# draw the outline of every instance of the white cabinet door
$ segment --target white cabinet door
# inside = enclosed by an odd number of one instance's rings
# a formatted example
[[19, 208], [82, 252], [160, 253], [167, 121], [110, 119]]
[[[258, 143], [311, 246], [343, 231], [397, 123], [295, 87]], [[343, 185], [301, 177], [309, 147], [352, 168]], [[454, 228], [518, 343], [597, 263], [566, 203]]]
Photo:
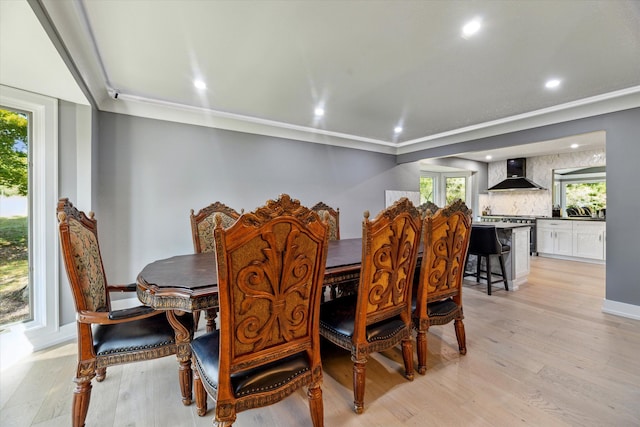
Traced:
[[605, 245], [604, 241], [605, 237], [605, 223], [574, 223], [573, 246], [573, 255], [579, 257], [603, 260], [604, 256]]
[[557, 229], [554, 233], [555, 240], [554, 245], [554, 253], [560, 255], [570, 256], [574, 255], [573, 252], [573, 234], [572, 230], [561, 229]]
[[542, 227], [538, 227], [537, 236], [537, 251], [541, 253], [546, 253], [550, 254], [554, 253], [554, 244], [553, 229], [549, 228]]

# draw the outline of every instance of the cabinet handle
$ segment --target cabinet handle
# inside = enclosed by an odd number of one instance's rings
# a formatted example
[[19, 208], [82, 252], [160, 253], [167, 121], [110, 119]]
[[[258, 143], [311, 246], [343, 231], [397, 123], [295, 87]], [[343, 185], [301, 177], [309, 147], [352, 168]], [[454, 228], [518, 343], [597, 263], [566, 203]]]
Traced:
[[602, 241], [602, 236], [603, 235], [599, 234], [599, 241]]
[[553, 238], [553, 233], [551, 230], [550, 235], [550, 237]]

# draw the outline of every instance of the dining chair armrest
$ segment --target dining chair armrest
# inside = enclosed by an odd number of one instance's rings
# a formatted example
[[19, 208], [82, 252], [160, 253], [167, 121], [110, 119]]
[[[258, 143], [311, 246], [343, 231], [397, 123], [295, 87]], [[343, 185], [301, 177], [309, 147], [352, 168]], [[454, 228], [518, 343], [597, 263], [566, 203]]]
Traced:
[[159, 312], [151, 307], [141, 306], [107, 312], [80, 311], [77, 315], [77, 321], [81, 323], [96, 324], [113, 324], [124, 323], [157, 315]]
[[137, 288], [137, 284], [136, 283], [133, 283], [129, 284], [124, 284], [108, 285], [107, 287], [107, 291], [110, 292], [135, 292]]

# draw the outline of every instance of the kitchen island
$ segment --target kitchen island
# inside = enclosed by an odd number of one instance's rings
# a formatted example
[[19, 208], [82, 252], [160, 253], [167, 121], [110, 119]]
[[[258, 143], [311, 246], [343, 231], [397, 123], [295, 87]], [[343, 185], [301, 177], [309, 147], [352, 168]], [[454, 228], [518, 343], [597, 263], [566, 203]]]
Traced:
[[[491, 222], [490, 224], [484, 223], [477, 224], [482, 226], [491, 225], [495, 226], [500, 242], [510, 246], [510, 252], [504, 255], [505, 266], [507, 277], [508, 286], [510, 291], [518, 290], [520, 285], [526, 282], [530, 269], [529, 259], [530, 243], [530, 225], [522, 223], [498, 222]], [[477, 258], [475, 255], [469, 255], [466, 270], [468, 272], [476, 272]], [[499, 261], [497, 256], [492, 256], [491, 259], [492, 272], [501, 272], [500, 268]]]

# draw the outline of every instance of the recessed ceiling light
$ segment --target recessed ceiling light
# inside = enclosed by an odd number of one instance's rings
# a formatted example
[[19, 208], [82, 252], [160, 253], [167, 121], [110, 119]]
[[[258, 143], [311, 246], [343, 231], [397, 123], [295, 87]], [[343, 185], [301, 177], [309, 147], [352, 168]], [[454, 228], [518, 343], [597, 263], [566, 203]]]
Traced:
[[200, 90], [203, 90], [207, 88], [207, 86], [205, 82], [201, 80], [197, 79], [193, 81], [193, 83], [196, 88]]
[[402, 126], [396, 126], [394, 129], [394, 133], [398, 134], [402, 132], [403, 130]]
[[323, 108], [319, 107], [317, 107], [314, 111], [315, 116], [320, 117], [324, 116], [325, 112]]
[[574, 143], [573, 145], [572, 143], [570, 147], [573, 149], [575, 149], [579, 147], [579, 144]]
[[549, 89], [554, 89], [560, 86], [561, 81], [558, 79], [550, 79], [552, 80], [548, 80], [545, 84], [545, 87]]
[[481, 27], [481, 21], [479, 18], [475, 18], [464, 25], [462, 29], [462, 37], [466, 39], [477, 33]]
[[485, 159], [487, 160], [491, 160], [492, 158], [492, 156], [490, 155], [486, 155]]

